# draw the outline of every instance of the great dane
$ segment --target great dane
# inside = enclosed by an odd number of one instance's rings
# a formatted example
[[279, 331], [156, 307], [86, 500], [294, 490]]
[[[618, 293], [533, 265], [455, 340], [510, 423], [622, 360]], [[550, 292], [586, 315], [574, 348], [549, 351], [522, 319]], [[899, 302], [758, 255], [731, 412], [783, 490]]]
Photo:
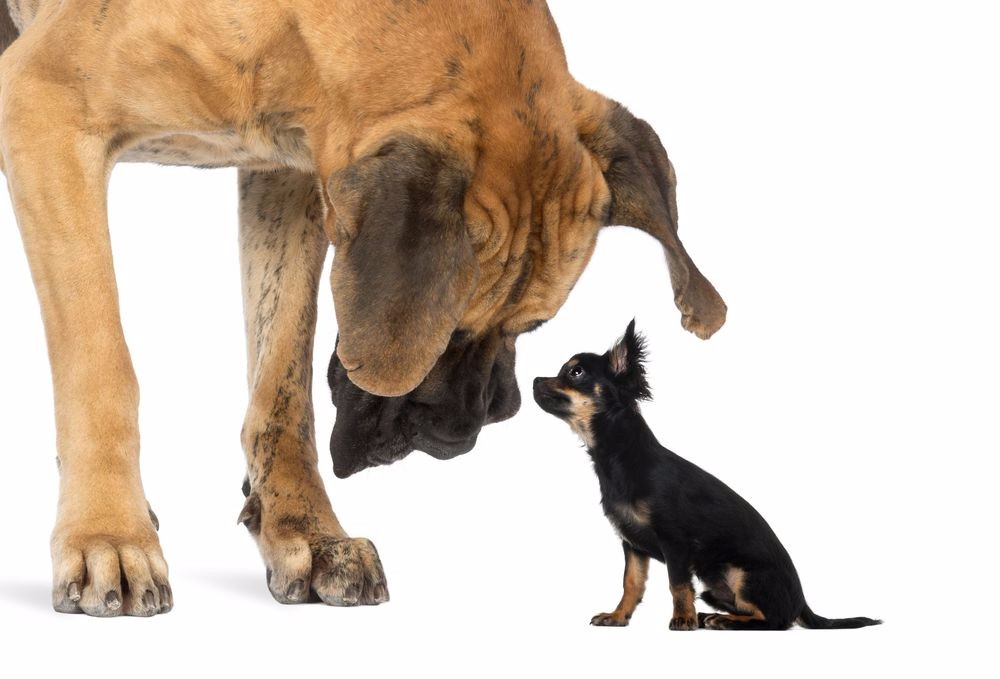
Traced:
[[644, 230], [663, 244], [683, 327], [706, 339], [725, 322], [726, 306], [678, 241], [674, 170], [655, 132], [622, 106], [580, 85], [569, 74], [558, 31], [542, 0], [10, 0], [0, 22], [0, 155], [44, 318], [54, 386], [60, 484], [58, 513], [52, 541], [54, 609], [100, 616], [152, 615], [170, 610], [173, 600], [156, 528], [139, 476], [138, 386], [123, 335], [107, 225], [106, 189], [111, 168], [123, 161], [239, 168], [240, 234], [248, 358], [249, 404], [242, 433], [247, 465], [246, 503], [240, 516], [260, 547], [273, 597], [282, 603], [377, 604], [389, 598], [378, 555], [369, 540], [349, 537], [334, 514], [318, 471], [310, 388], [316, 302], [325, 254], [335, 247], [331, 283], [339, 334], [328, 374], [337, 415], [331, 441], [335, 472], [344, 477], [368, 466], [393, 462], [416, 449], [444, 459], [471, 450], [482, 425], [510, 418], [521, 404], [513, 370], [515, 339], [556, 314], [587, 263], [602, 225], [629, 225]]

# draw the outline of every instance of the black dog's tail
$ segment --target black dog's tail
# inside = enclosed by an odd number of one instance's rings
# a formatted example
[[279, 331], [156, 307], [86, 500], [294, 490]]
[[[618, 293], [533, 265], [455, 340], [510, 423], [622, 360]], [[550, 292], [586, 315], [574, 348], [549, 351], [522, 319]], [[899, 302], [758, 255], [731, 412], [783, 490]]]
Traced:
[[850, 629], [882, 624], [881, 620], [873, 619], [865, 617], [858, 617], [835, 619], [829, 619], [815, 614], [806, 604], [797, 621], [802, 626], [809, 629]]

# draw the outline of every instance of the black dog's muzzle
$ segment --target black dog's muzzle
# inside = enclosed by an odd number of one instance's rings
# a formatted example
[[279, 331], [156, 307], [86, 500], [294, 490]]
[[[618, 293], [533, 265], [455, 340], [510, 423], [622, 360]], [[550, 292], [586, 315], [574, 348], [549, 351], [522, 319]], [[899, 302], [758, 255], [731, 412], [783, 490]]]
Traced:
[[553, 387], [553, 382], [558, 378], [553, 378], [535, 377], [533, 384], [533, 395], [536, 402], [545, 412], [562, 418], [568, 414], [571, 403], [569, 397], [565, 395], [562, 391]]

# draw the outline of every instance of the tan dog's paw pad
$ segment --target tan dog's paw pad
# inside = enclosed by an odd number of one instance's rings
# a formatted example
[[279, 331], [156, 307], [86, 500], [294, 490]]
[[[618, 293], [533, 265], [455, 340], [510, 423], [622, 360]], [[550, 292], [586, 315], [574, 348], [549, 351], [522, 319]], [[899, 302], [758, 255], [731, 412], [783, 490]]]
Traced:
[[306, 541], [304, 537], [298, 536], [276, 550], [272, 549], [267, 574], [269, 591], [278, 602], [288, 604], [304, 603], [318, 600], [333, 606], [377, 605], [390, 600], [384, 572], [377, 551], [371, 541], [364, 538], [321, 537]]
[[698, 617], [675, 617], [670, 620], [669, 627], [670, 630], [681, 631], [689, 631], [698, 629], [699, 625], [699, 621]]
[[167, 576], [167, 568], [154, 531], [150, 535], [118, 536], [105, 534], [86, 536], [58, 536], [53, 538], [53, 557], [54, 579], [52, 598], [54, 610], [65, 613], [82, 613], [98, 617], [113, 617], [124, 615], [145, 617], [168, 612], [173, 607], [173, 597]]
[[618, 614], [613, 612], [614, 613], [600, 613], [592, 617], [590, 624], [594, 626], [615, 627], [623, 627], [629, 625], [629, 619], [623, 615]]

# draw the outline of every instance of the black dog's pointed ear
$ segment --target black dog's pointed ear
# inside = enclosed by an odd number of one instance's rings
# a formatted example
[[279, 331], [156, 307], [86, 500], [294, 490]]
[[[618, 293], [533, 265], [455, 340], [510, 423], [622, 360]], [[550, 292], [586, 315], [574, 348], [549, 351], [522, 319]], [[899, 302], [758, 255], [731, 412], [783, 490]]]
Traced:
[[339, 335], [337, 354], [351, 381], [363, 390], [379, 396], [400, 396], [418, 386], [447, 347], [476, 286], [479, 270], [464, 223], [463, 204], [469, 178], [456, 161], [422, 141], [406, 137], [387, 142], [374, 154], [361, 158], [330, 178], [327, 189], [335, 214], [336, 248], [332, 271], [332, 284]]
[[585, 144], [600, 161], [605, 179], [611, 194], [611, 204], [606, 225], [629, 225], [640, 229], [660, 240], [666, 254], [676, 305], [682, 314], [682, 326], [703, 339], [707, 339], [725, 323], [727, 308], [721, 297], [712, 285], [700, 272], [686, 251], [677, 234], [676, 175], [663, 146], [651, 125], [632, 115], [624, 106], [589, 92], [588, 99], [594, 106], [582, 122], [580, 133]]
[[646, 350], [644, 336], [635, 333], [635, 320], [633, 319], [628, 325], [625, 333], [607, 353], [609, 364], [613, 375], [624, 390], [635, 399], [647, 399], [652, 396], [645, 375], [645, 366]]

